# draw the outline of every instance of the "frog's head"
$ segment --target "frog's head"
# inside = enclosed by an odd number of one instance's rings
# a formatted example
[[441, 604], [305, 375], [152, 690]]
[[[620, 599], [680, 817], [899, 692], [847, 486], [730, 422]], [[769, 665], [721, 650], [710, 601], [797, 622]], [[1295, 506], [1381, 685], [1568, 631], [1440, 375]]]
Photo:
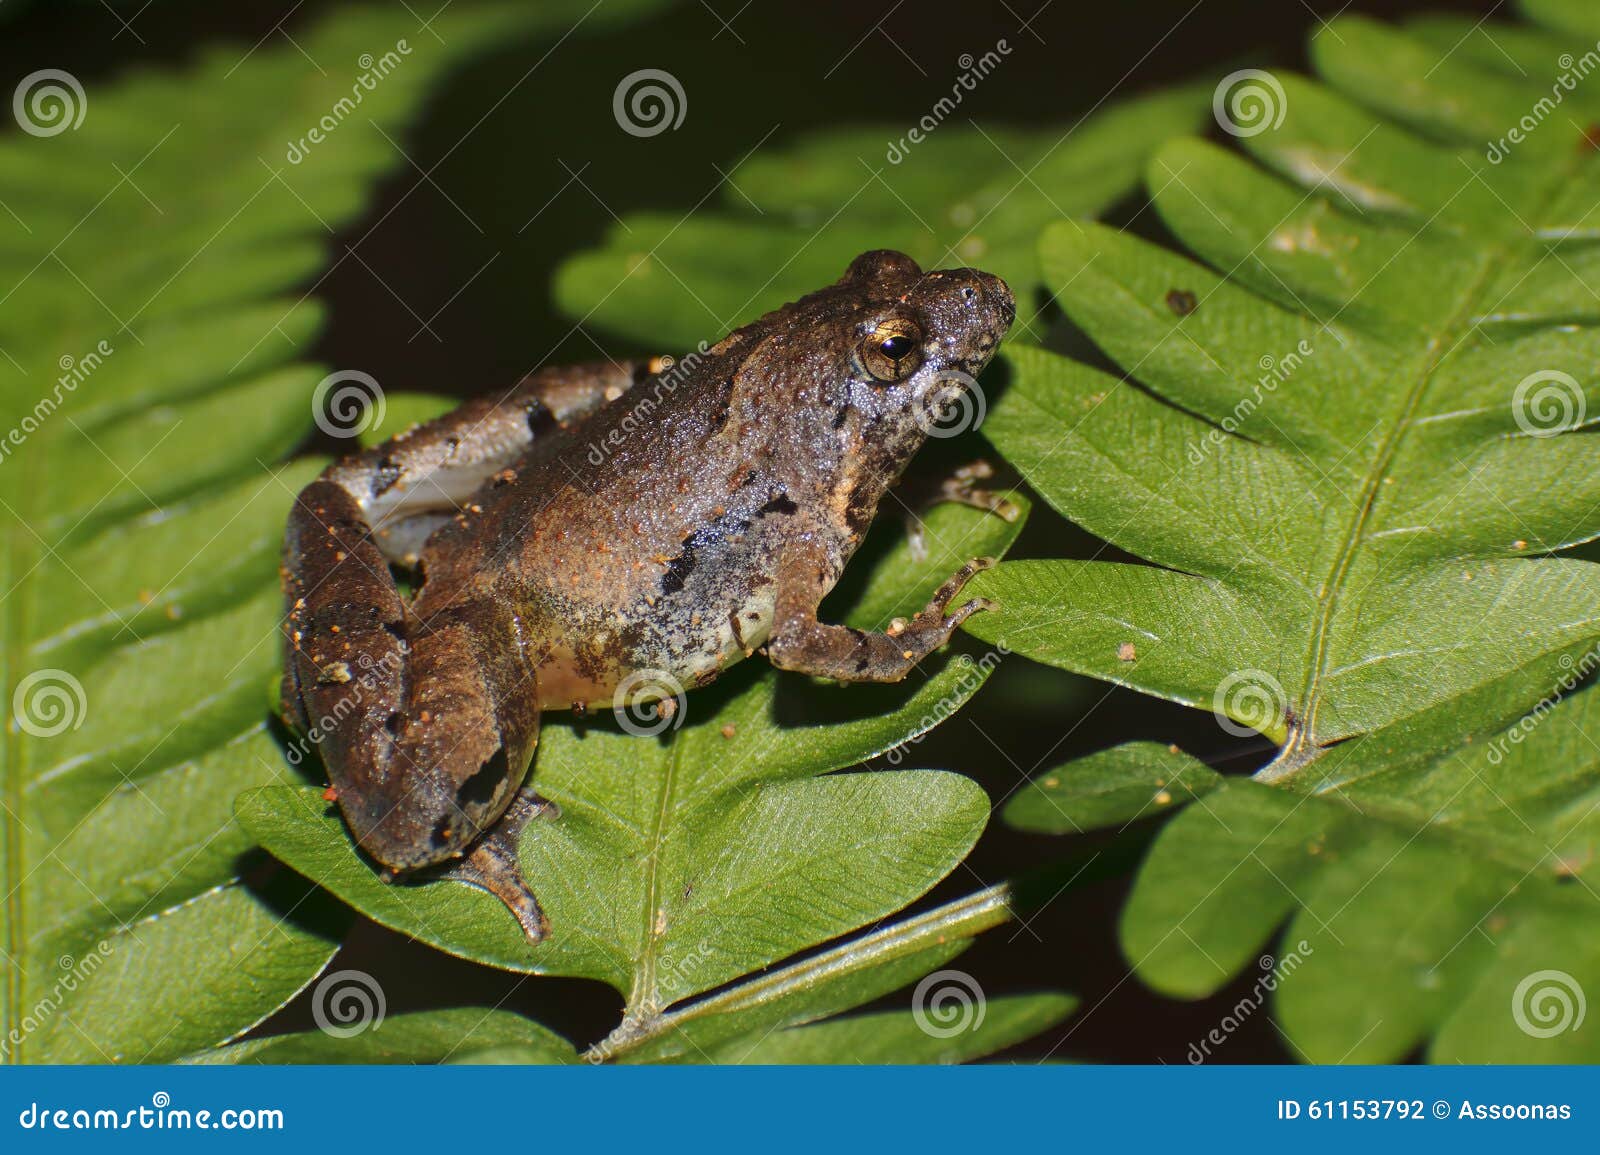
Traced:
[[970, 268], [923, 271], [912, 258], [893, 250], [868, 251], [854, 260], [834, 290], [851, 301], [846, 339], [851, 342], [850, 404], [881, 437], [898, 427], [920, 444], [917, 434], [949, 428], [953, 411], [971, 410], [970, 392], [1016, 316], [1012, 293], [1001, 278]]

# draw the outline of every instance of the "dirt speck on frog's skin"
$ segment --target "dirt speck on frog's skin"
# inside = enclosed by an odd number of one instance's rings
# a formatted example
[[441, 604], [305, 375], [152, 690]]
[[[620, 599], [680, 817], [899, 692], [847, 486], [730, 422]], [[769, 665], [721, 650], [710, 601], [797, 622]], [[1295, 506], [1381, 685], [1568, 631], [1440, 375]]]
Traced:
[[[336, 801], [358, 845], [392, 875], [428, 870], [480, 886], [502, 899], [533, 943], [549, 933], [544, 914], [522, 875], [516, 848], [524, 824], [554, 808], [524, 787], [543, 710], [608, 707], [628, 676], [642, 671], [694, 687], [762, 647], [777, 667], [847, 681], [897, 681], [987, 602], [958, 596], [990, 559], [973, 559], [942, 585], [929, 605], [890, 636], [819, 622], [817, 609], [861, 541], [884, 494], [926, 440], [928, 398], [984, 368], [1015, 317], [1012, 295], [1000, 279], [972, 269], [923, 271], [906, 255], [880, 250], [857, 258], [839, 281], [727, 335], [702, 356], [540, 370], [499, 398], [482, 398], [374, 448], [336, 462], [298, 495], [285, 545], [284, 717], [303, 732], [316, 720]], [[942, 489], [941, 497], [1005, 514], [1004, 499], [970, 484], [977, 471]], [[403, 594], [390, 567], [410, 570], [414, 595]]]

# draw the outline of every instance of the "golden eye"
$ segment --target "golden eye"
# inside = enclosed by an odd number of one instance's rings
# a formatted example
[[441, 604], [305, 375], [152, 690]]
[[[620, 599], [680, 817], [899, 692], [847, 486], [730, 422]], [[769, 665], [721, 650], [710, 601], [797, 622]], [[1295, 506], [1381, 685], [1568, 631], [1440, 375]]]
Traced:
[[920, 335], [915, 328], [903, 322], [880, 326], [864, 340], [860, 348], [860, 359], [863, 366], [871, 376], [880, 381], [893, 382], [902, 380], [914, 372], [920, 363]]

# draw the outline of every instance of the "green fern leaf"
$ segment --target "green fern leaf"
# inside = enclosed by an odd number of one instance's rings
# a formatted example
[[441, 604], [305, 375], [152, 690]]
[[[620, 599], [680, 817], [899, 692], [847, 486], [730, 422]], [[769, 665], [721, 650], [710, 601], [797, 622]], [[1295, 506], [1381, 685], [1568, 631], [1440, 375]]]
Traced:
[[[311, 468], [268, 469], [310, 431], [317, 369], [292, 364], [318, 329], [320, 311], [300, 293], [324, 265], [327, 234], [359, 213], [373, 179], [400, 159], [373, 124], [395, 133], [443, 67], [518, 28], [565, 29], [585, 6], [547, 5], [534, 15], [509, 4], [443, 12], [429, 37], [405, 8], [347, 8], [296, 45], [212, 48], [182, 72], [142, 71], [86, 91], [79, 125], [52, 135], [12, 133], [0, 144], [0, 292], [0, 428], [9, 430], [0, 462], [0, 587], [5, 593], [0, 641], [9, 722], [0, 754], [0, 839], [5, 850], [1, 1014], [6, 1058], [42, 1061], [162, 1061], [205, 1049], [240, 1034], [285, 1003], [319, 971], [336, 947], [343, 916], [284, 873], [246, 885], [263, 864], [230, 812], [239, 791], [294, 779], [264, 724], [264, 688], [277, 665], [275, 559], [289, 502]], [[396, 64], [337, 125], [338, 147], [312, 148], [299, 165], [285, 162], [285, 149], [349, 97], [362, 53], [384, 53], [410, 37]]]
[[[1319, 1061], [1395, 1059], [1437, 1032], [1434, 1055], [1557, 1060], [1595, 1051], [1578, 1035], [1549, 1047], [1511, 1022], [1515, 979], [1548, 967], [1579, 981], [1600, 981], [1592, 942], [1573, 920], [1594, 920], [1594, 892], [1560, 883], [1590, 869], [1597, 777], [1586, 694], [1551, 710], [1593, 664], [1600, 633], [1600, 568], [1558, 553], [1600, 535], [1600, 419], [1593, 192], [1600, 165], [1584, 126], [1600, 118], [1600, 97], [1579, 87], [1564, 108], [1512, 142], [1507, 131], [1538, 111], [1564, 53], [1584, 54], [1600, 37], [1592, 7], [1561, 0], [1525, 4], [1538, 26], [1506, 27], [1435, 16], [1403, 30], [1343, 17], [1312, 45], [1321, 82], [1280, 74], [1282, 122], [1241, 139], [1255, 164], [1217, 145], [1181, 141], [1160, 151], [1149, 174], [1157, 212], [1198, 261], [1092, 225], [1056, 224], [1043, 235], [1041, 255], [1063, 311], [1129, 376], [1126, 380], [1037, 348], [1008, 347], [1011, 386], [984, 429], [1049, 503], [1115, 545], [1154, 564], [1044, 560], [1004, 565], [983, 586], [1007, 611], [973, 620], [971, 631], [1043, 661], [1215, 712], [1237, 734], [1257, 729], [1282, 747], [1258, 783], [1226, 783], [1181, 756], [1129, 748], [1051, 771], [1015, 813], [1032, 828], [1129, 821], [1196, 796], [1158, 840], [1123, 923], [1124, 945], [1147, 982], [1188, 997], [1218, 990], [1296, 909], [1286, 941], [1310, 943], [1316, 956], [1277, 993], [1281, 1022], [1300, 1052]], [[1461, 1017], [1470, 1011], [1510, 1025], [1479, 1049]]]
[[926, 266], [975, 265], [1006, 278], [1017, 296], [1019, 333], [1033, 327], [1041, 281], [1035, 242], [1039, 228], [1060, 216], [1100, 214], [1135, 189], [1144, 160], [1162, 139], [1194, 128], [1205, 109], [1205, 95], [1196, 88], [1181, 88], [1114, 105], [1076, 125], [1026, 131], [948, 124], [890, 160], [905, 127], [884, 125], [804, 136], [787, 149], [760, 150], [736, 165], [718, 209], [681, 216], [653, 213], [631, 215], [614, 229], [600, 248], [571, 258], [557, 273], [556, 300], [570, 315], [654, 347], [688, 347], [711, 331], [724, 332], [836, 278], [854, 256], [869, 249], [898, 248]]

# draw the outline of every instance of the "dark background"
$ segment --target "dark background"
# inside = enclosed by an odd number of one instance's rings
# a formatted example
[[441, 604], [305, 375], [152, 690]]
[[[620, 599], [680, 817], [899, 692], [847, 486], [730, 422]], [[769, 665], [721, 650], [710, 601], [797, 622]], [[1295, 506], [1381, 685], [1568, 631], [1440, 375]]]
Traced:
[[[463, 140], [462, 136], [531, 64], [527, 44], [476, 59], [441, 85], [403, 145], [430, 179], [404, 164], [381, 187], [368, 217], [331, 243], [330, 260], [354, 245], [361, 260], [345, 260], [318, 292], [331, 307], [331, 323], [313, 355], [330, 364], [359, 364], [393, 390], [469, 393], [503, 388], [536, 365], [631, 350], [605, 333], [576, 330], [550, 304], [549, 276], [566, 256], [596, 244], [613, 218], [635, 210], [686, 211], [723, 179], [718, 173], [768, 135], [770, 148], [807, 129], [853, 122], [914, 123], [949, 86], [961, 53], [981, 54], [1005, 36], [1013, 52], [964, 102], [959, 113], [987, 123], [1067, 124], [1110, 92], [1120, 97], [1192, 77], [1216, 77], [1245, 64], [1305, 70], [1305, 45], [1327, 19], [1344, 10], [1391, 18], [1413, 11], [1449, 9], [1513, 19], [1503, 0], [1423, 4], [1389, 0], [1165, 0], [1087, 5], [1066, 0], [967, 2], [688, 0], [641, 24], [615, 32], [586, 26]], [[1077, 993], [1084, 1006], [1060, 1028], [1007, 1054], [1010, 1059], [1175, 1062], [1248, 990], [1253, 974], [1211, 999], [1188, 1004], [1158, 997], [1132, 978], [1116, 947], [1116, 920], [1151, 823], [1119, 838], [1020, 836], [995, 822], [968, 863], [924, 901], [942, 901], [1022, 870], [1091, 864], [1027, 924], [1002, 927], [981, 938], [958, 965], [976, 975], [989, 995], [1052, 986]], [[1209, 716], [1068, 676], [1013, 658], [971, 705], [916, 748], [918, 765], [953, 767], [979, 779], [998, 806], [1029, 774], [1134, 736], [1175, 742], [1226, 770], [1253, 770], [1271, 751], [1227, 738]], [[41, 66], [67, 68], [89, 86], [139, 64], [182, 64], [200, 44], [291, 37], [336, 5], [325, 0], [178, 0], [11, 2], [0, 6], [0, 74], [16, 77]], [[615, 1024], [621, 1000], [597, 983], [516, 976], [470, 966], [363, 924], [336, 965], [357, 965], [381, 979], [391, 1012], [467, 1002], [524, 1011], [586, 1045]], [[611, 115], [611, 90], [625, 73], [666, 66], [686, 87], [688, 111], [679, 130], [643, 141], [621, 134]], [[1231, 1036], [1212, 1062], [1287, 1061], [1294, 1056], [1262, 1011]], [[1040, 508], [1019, 549], [1027, 555], [1088, 555], [1098, 544]], [[292, 1007], [268, 1028], [310, 1025], [302, 1008]], [[407, 0], [424, 17], [443, 0]], [[1133, 203], [1111, 214], [1115, 221], [1136, 216]], [[1003, 751], [986, 735], [1005, 734]]]

